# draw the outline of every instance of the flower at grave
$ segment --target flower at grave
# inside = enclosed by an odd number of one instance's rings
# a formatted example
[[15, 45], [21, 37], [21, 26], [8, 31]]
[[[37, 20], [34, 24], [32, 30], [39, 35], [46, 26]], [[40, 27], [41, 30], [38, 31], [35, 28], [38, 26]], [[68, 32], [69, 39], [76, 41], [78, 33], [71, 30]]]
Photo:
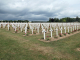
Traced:
[[26, 36], [26, 33], [25, 34]]
[[65, 37], [67, 33], [64, 33]]
[[73, 31], [76, 32], [76, 30]]
[[17, 30], [14, 32], [17, 33], [19, 31]]
[[17, 30], [16, 30], [17, 32], [19, 31]]
[[49, 36], [47, 36], [46, 39], [48, 42], [50, 40]]
[[59, 35], [62, 35], [62, 33], [59, 33]]
[[49, 37], [48, 35], [47, 37]]
[[34, 35], [35, 34], [37, 33], [33, 31]]
[[62, 33], [59, 33], [59, 36], [62, 37]]
[[74, 33], [74, 31], [71, 32]]
[[76, 30], [77, 32], [77, 29]]

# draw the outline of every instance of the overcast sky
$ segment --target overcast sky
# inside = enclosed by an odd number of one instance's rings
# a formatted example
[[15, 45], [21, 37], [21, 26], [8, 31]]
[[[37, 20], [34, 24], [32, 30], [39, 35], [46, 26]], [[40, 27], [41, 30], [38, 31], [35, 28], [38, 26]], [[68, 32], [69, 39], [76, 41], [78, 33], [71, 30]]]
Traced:
[[0, 0], [0, 20], [27, 20], [32, 21], [37, 20], [38, 21], [39, 20], [48, 21], [50, 17], [51, 18], [60, 18], [69, 17], [73, 17], [73, 18], [77, 16], [80, 17], [80, 0]]

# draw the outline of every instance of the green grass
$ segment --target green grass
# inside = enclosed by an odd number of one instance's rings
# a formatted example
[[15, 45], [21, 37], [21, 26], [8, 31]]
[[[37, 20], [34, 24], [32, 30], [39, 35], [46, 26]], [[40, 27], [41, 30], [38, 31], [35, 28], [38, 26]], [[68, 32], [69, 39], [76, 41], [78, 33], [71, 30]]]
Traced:
[[[44, 42], [37, 40], [40, 39], [42, 37], [44, 36], [42, 34], [38, 35], [34, 36], [36, 35], [28, 36], [23, 36], [24, 33], [23, 32], [17, 33], [13, 33], [13, 32], [12, 28], [11, 31], [9, 31], [5, 28], [6, 29], [0, 28], [0, 60], [80, 60], [80, 51], [77, 51], [77, 48], [80, 48], [80, 33], [76, 34], [66, 38], [56, 41], [48, 42], [49, 43], [45, 42]], [[47, 34], [47, 35], [51, 35], [49, 34], [51, 33]]]

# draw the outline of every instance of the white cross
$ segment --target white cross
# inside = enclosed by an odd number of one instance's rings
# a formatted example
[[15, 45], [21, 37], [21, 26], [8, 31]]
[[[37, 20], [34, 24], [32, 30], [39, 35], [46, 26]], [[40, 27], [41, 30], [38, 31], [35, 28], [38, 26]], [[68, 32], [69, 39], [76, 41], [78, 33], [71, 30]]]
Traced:
[[43, 31], [43, 27], [42, 25], [42, 29]]
[[44, 33], [44, 41], [45, 39], [45, 32], [46, 32], [44, 28], [42, 32]]
[[72, 31], [72, 27], [70, 27], [71, 29], [71, 33]]
[[73, 32], [74, 30], [74, 25], [73, 27]]
[[68, 28], [68, 34], [69, 32], [69, 26]]
[[33, 33], [33, 27], [32, 29], [32, 35]]
[[75, 31], [76, 29], [76, 24], [75, 26]]
[[58, 36], [58, 29], [56, 27], [56, 36]]
[[47, 28], [47, 33], [48, 31], [48, 26]]
[[39, 34], [39, 27], [37, 27], [37, 30]]
[[60, 28], [61, 31], [61, 35], [62, 33], [62, 26], [61, 29]]
[[22, 31], [22, 26], [21, 28], [21, 33]]
[[8, 31], [9, 29], [9, 23], [8, 25]]
[[66, 27], [64, 27], [65, 31], [66, 34]]
[[51, 31], [51, 38], [52, 36], [52, 30], [53, 32], [52, 27], [50, 31]]
[[55, 30], [55, 25], [54, 27], [54, 32]]
[[78, 31], [78, 27], [77, 25], [77, 29]]
[[0, 23], [0, 27], [1, 29], [1, 25]]
[[15, 32], [16, 30], [17, 26], [16, 28], [15, 26]]
[[27, 27], [25, 27], [25, 36], [27, 32]]
[[5, 26], [7, 25], [3, 24], [3, 28], [5, 28]]

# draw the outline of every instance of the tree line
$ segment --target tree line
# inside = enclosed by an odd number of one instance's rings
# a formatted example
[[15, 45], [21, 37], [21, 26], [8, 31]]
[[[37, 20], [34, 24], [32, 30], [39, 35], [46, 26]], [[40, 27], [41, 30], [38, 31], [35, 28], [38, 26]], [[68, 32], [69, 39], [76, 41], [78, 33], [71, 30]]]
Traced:
[[[46, 22], [80, 22], [80, 19], [77, 15], [76, 18], [73, 18], [67, 17], [59, 19], [60, 18], [49, 18], [49, 21]], [[19, 23], [23, 22], [27, 22], [28, 23], [30, 21], [26, 20], [2, 20], [4, 21], [0, 21], [1, 22], [21, 22]]]
[[30, 21], [26, 20], [2, 20], [4, 21], [0, 21], [1, 22], [21, 22], [19, 23], [23, 22], [27, 22], [28, 23]]
[[77, 16], [78, 17], [74, 18], [67, 17], [59, 19], [60, 18], [49, 18], [49, 21], [47, 22], [80, 22], [80, 18]]

